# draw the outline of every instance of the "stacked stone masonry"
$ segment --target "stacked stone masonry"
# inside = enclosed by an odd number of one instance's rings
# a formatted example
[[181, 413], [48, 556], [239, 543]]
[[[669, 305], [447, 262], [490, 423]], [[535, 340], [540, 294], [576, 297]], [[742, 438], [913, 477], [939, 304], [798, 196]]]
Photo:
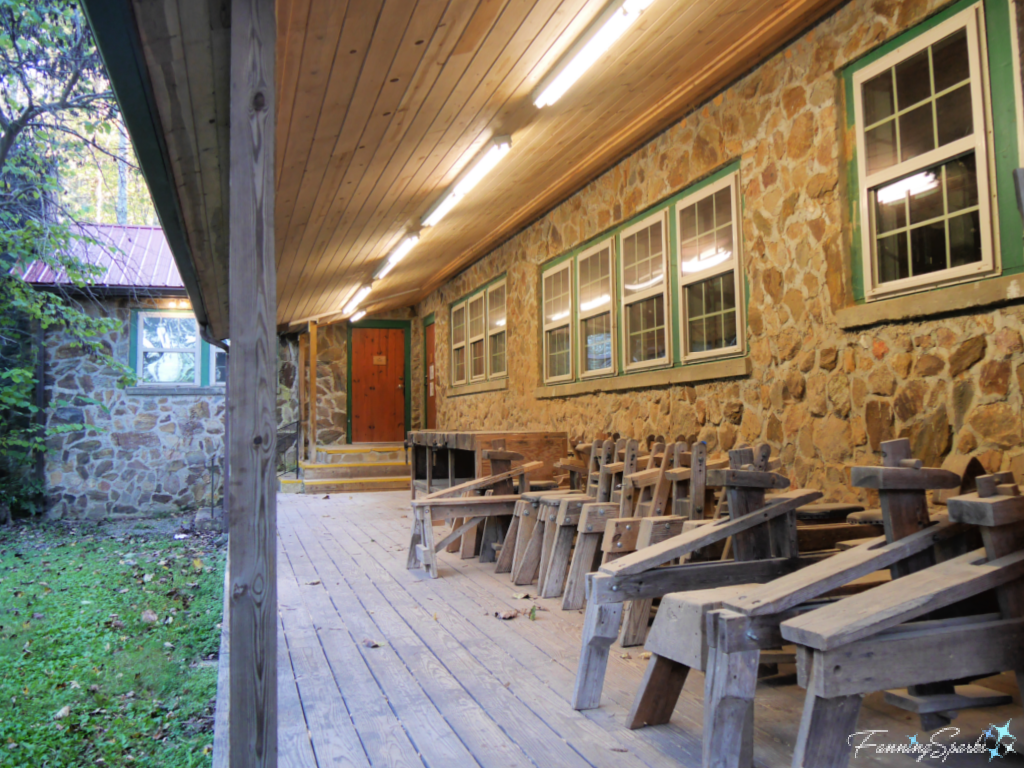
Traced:
[[[50, 436], [46, 458], [46, 504], [48, 517], [101, 519], [181, 513], [206, 506], [222, 504], [223, 490], [225, 411], [224, 387], [188, 388], [187, 394], [148, 393], [145, 386], [125, 388], [119, 384], [120, 373], [74, 345], [62, 331], [47, 334], [45, 384], [49, 427], [65, 424], [84, 425], [84, 429]], [[116, 360], [129, 363], [129, 303], [123, 299], [107, 299], [89, 306], [90, 311], [122, 320], [122, 329], [106, 334], [103, 343]], [[154, 300], [148, 303], [156, 309], [162, 302]]]
[[[894, 436], [909, 436], [915, 454], [934, 467], [951, 453], [976, 455], [988, 470], [1012, 469], [1023, 479], [1024, 305], [980, 310], [940, 318], [845, 331], [837, 324], [836, 311], [852, 304], [846, 193], [843, 171], [853, 154], [854, 134], [846, 131], [840, 72], [845, 65], [948, 5], [934, 0], [857, 0], [846, 4], [775, 55], [426, 298], [416, 309], [420, 318], [435, 313], [438, 369], [438, 424], [443, 429], [560, 429], [578, 437], [600, 430], [638, 437], [657, 434], [705, 441], [714, 453], [743, 442], [768, 441], [798, 486], [822, 488], [833, 500], [855, 500], [859, 493], [849, 486], [849, 467], [880, 462], [879, 443]], [[538, 296], [540, 265], [640, 213], [738, 158], [742, 201], [743, 273], [748, 287], [747, 324], [751, 376], [687, 385], [549, 399], [534, 396], [540, 380]], [[504, 272], [508, 274], [509, 380], [508, 390], [450, 398], [449, 303]]]

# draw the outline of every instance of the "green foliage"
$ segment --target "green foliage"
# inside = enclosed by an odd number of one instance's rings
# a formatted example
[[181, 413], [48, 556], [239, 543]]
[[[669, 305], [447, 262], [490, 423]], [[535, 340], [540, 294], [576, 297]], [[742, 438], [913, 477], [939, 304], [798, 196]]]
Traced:
[[217, 672], [213, 658], [219, 649], [223, 588], [223, 553], [197, 537], [182, 541], [136, 536], [118, 540], [36, 524], [0, 531], [0, 702], [0, 767], [45, 766], [49, 768], [91, 765], [209, 766]]
[[[119, 328], [118, 321], [89, 312], [89, 286], [103, 270], [82, 260], [83, 245], [94, 242], [63, 202], [61, 178], [66, 169], [78, 169], [89, 152], [106, 156], [108, 150], [95, 136], [107, 136], [118, 114], [97, 49], [78, 3], [67, 0], [0, 0], [0, 374], [0, 504], [6, 503], [21, 511], [33, 509], [40, 489], [30, 470], [48, 435], [84, 427], [71, 424], [44, 430], [33, 418], [36, 408], [32, 394], [35, 384], [32, 345], [35, 330], [61, 328], [81, 351], [118, 370], [126, 382], [134, 377], [130, 370], [112, 357], [102, 337]], [[60, 290], [40, 291], [20, 278], [31, 264], [44, 264], [62, 277]]]

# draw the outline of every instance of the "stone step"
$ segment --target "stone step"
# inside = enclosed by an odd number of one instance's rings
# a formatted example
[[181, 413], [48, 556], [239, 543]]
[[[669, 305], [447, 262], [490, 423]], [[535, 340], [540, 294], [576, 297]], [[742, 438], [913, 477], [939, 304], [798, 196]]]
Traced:
[[338, 479], [323, 479], [303, 481], [303, 493], [308, 494], [339, 492], [403, 490], [409, 490], [409, 476], [404, 477], [369, 477]]
[[300, 474], [303, 480], [344, 479], [366, 477], [391, 477], [408, 479], [410, 474], [409, 465], [399, 461], [393, 462], [373, 462], [338, 464], [309, 463], [305, 462], [300, 462]]
[[398, 461], [405, 462], [406, 458], [404, 447], [401, 443], [376, 443], [374, 444], [363, 444], [348, 446], [318, 446], [316, 453], [316, 463], [323, 464], [376, 463]]
[[298, 494], [303, 492], [303, 480], [294, 478], [294, 474], [287, 477], [279, 478], [279, 492], [284, 493], [289, 493]]

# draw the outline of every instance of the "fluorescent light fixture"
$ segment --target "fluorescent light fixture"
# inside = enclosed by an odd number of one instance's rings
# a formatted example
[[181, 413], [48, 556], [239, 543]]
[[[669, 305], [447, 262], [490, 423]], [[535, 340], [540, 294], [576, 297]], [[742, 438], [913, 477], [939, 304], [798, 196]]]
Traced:
[[360, 310], [353, 315], [349, 318], [350, 322], [354, 323], [359, 321], [361, 319], [366, 315], [366, 310]]
[[359, 305], [372, 290], [372, 285], [365, 285], [359, 289], [350, 301], [345, 306], [343, 310], [343, 314], [348, 315], [355, 313]]
[[611, 298], [608, 294], [604, 294], [590, 301], [580, 303], [580, 310], [586, 312], [595, 309], [611, 302]]
[[409, 252], [419, 241], [419, 236], [415, 233], [404, 238], [388, 257], [386, 261], [376, 275], [376, 279], [380, 279], [386, 276]]
[[716, 266], [729, 260], [732, 256], [732, 252], [727, 250], [718, 251], [716, 250], [710, 250], [702, 253], [696, 258], [682, 263], [681, 268], [682, 272], [688, 274], [697, 273]]
[[933, 190], [937, 188], [938, 182], [933, 172], [924, 172], [900, 180], [892, 184], [878, 189], [876, 193], [878, 202], [882, 204], [890, 204], [905, 199], [908, 194], [912, 196]]
[[542, 108], [558, 101], [572, 86], [626, 31], [654, 0], [614, 0], [595, 20], [567, 52], [552, 71], [543, 79], [534, 93], [534, 103], [537, 108]]
[[510, 151], [511, 141], [509, 136], [499, 136], [491, 139], [449, 188], [439, 202], [434, 205], [421, 220], [422, 226], [434, 226], [494, 168], [502, 158]]

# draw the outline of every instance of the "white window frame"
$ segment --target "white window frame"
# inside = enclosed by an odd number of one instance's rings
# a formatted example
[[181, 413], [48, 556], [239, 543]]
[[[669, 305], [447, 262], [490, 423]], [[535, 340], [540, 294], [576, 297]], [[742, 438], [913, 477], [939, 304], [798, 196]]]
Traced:
[[[202, 356], [202, 341], [200, 337], [198, 321], [192, 313], [184, 312], [153, 310], [139, 310], [136, 315], [136, 349], [135, 372], [138, 378], [138, 384], [144, 386], [170, 386], [174, 387], [187, 386], [198, 386], [201, 382]], [[144, 323], [146, 317], [169, 317], [179, 319], [192, 319], [196, 324], [196, 340], [193, 347], [165, 347], [153, 348], [144, 346]], [[193, 353], [195, 362], [193, 382], [168, 382], [146, 381], [143, 372], [143, 366], [144, 356], [147, 351], [154, 352], [168, 352]]]
[[216, 379], [216, 359], [218, 354], [228, 355], [226, 351], [209, 343], [208, 371], [209, 369], [209, 386], [226, 386], [227, 382], [218, 382]]
[[[541, 371], [545, 383], [552, 383], [570, 381], [574, 378], [574, 369], [573, 320], [575, 309], [572, 273], [573, 259], [567, 258], [561, 263], [554, 267], [543, 271], [541, 277], [541, 303], [542, 349]], [[564, 270], [570, 270], [568, 285], [569, 289], [569, 308], [567, 317], [548, 323], [546, 309], [546, 293], [545, 284], [548, 277]], [[547, 368], [548, 356], [548, 331], [556, 330], [564, 326], [569, 330], [569, 359], [568, 374], [561, 376], [549, 377]]]
[[[684, 363], [735, 355], [745, 350], [745, 325], [743, 284], [740, 278], [740, 267], [742, 263], [742, 229], [739, 225], [739, 172], [734, 172], [721, 179], [681, 199], [673, 208], [676, 226], [676, 244], [679, 267], [679, 315], [681, 347], [681, 356]], [[730, 259], [704, 271], [688, 274], [682, 272], [682, 233], [679, 226], [679, 217], [682, 210], [726, 188], [731, 188], [733, 253]], [[686, 301], [686, 287], [733, 270], [736, 308], [737, 345], [699, 352], [689, 352], [689, 313]]]
[[[671, 315], [669, 255], [670, 245], [667, 215], [668, 209], [666, 208], [622, 230], [618, 237], [618, 273], [621, 296], [619, 310], [620, 324], [620, 341], [623, 352], [623, 367], [625, 372], [671, 366], [672, 362], [672, 349], [673, 345]], [[652, 226], [660, 218], [662, 225], [662, 239], [663, 279], [660, 287], [655, 287], [626, 296], [625, 289], [623, 240], [636, 232]], [[635, 363], [630, 363], [628, 339], [629, 329], [628, 306], [661, 294], [663, 297], [666, 357]]]
[[[486, 292], [482, 291], [466, 300], [467, 362], [467, 376], [470, 382], [484, 381], [487, 377], [487, 346], [486, 342], [487, 330], [487, 315]], [[478, 342], [481, 346], [482, 363], [480, 375], [473, 375], [472, 345]], [[479, 302], [481, 306], [480, 325], [480, 334], [472, 335], [472, 325], [471, 314], [473, 305]]]
[[[616, 241], [615, 237], [610, 237], [578, 254], [575, 259], [576, 263], [575, 274], [576, 279], [575, 294], [579, 303], [576, 320], [576, 334], [579, 339], [579, 367], [581, 379], [596, 378], [615, 374], [617, 353], [616, 310], [617, 299], [615, 289]], [[589, 310], [582, 307], [580, 279], [581, 272], [580, 267], [581, 262], [605, 249], [609, 249], [609, 274], [608, 283], [610, 303]], [[583, 335], [583, 324], [585, 320], [606, 313], [610, 314], [611, 360], [610, 367], [588, 371], [585, 364], [586, 346]]]
[[[865, 295], [868, 300], [974, 279], [998, 270], [999, 260], [993, 217], [996, 208], [993, 161], [988, 141], [992, 130], [988, 106], [989, 100], [987, 57], [984, 37], [983, 4], [978, 2], [854, 73], [853, 84], [858, 163], [859, 204], [861, 212], [861, 236]], [[892, 181], [947, 161], [972, 149], [975, 153], [978, 181], [979, 219], [981, 225], [982, 257], [980, 262], [880, 284], [876, 278], [875, 225], [871, 191]], [[871, 175], [867, 175], [862, 87], [865, 82], [962, 28], [966, 27], [972, 91], [973, 134]]]
[[[468, 312], [465, 299], [451, 306], [450, 313], [451, 367], [452, 386], [456, 386], [466, 384], [469, 376], [470, 365], [467, 342], [469, 330], [468, 323]], [[456, 343], [454, 339], [454, 332], [455, 326], [454, 319], [456, 312], [461, 309], [463, 310], [463, 326], [464, 330], [462, 342]], [[456, 378], [456, 368], [455, 364], [456, 352], [459, 348], [464, 349], [464, 376], [460, 379]]]
[[[507, 322], [508, 314], [508, 300], [507, 279], [502, 279], [487, 288], [485, 306], [485, 331], [487, 338], [485, 346], [485, 368], [488, 379], [508, 378], [508, 344], [509, 338]], [[500, 288], [504, 290], [504, 310], [505, 318], [504, 325], [500, 326], [500, 330], [490, 330], [491, 294]], [[497, 373], [491, 370], [493, 338], [501, 333], [505, 333], [505, 370]]]

